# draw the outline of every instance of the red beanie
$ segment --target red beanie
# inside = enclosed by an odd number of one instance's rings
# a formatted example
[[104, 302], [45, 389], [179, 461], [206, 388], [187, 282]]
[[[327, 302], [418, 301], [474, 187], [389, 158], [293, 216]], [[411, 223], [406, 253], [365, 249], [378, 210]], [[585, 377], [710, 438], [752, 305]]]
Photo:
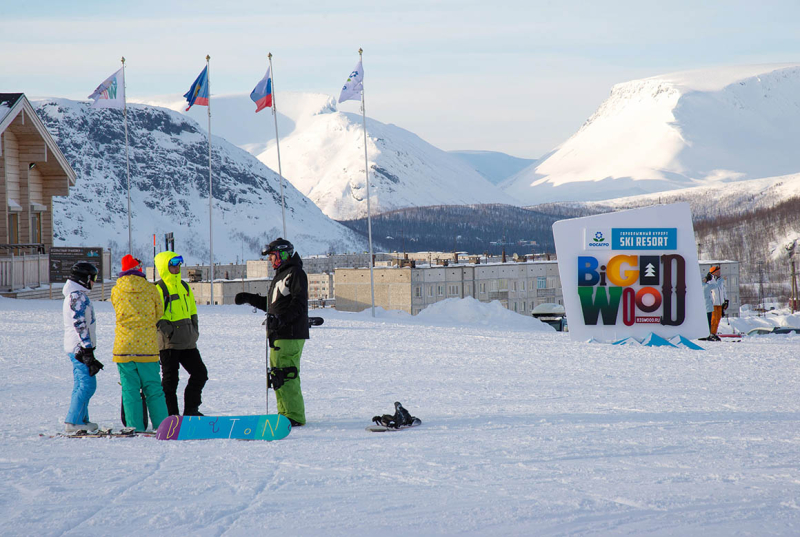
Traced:
[[123, 272], [134, 269], [141, 266], [142, 262], [129, 254], [123, 257], [121, 261], [121, 267]]

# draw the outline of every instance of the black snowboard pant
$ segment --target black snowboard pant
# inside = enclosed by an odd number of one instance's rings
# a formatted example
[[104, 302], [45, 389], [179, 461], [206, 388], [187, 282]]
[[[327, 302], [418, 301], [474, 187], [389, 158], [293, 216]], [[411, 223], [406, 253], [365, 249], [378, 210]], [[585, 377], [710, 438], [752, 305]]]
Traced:
[[177, 392], [179, 381], [179, 366], [183, 366], [189, 375], [189, 379], [184, 392], [184, 415], [197, 414], [202, 401], [201, 396], [202, 390], [208, 379], [207, 369], [197, 348], [181, 350], [173, 349], [160, 350], [160, 360], [162, 371], [162, 386], [165, 396], [167, 408], [169, 415], [179, 415]]

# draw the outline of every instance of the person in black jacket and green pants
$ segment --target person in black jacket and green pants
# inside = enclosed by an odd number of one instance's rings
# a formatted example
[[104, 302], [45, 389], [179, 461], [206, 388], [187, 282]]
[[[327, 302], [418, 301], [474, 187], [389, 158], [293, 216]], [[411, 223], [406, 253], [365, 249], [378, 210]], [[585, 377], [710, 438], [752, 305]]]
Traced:
[[309, 337], [308, 314], [308, 281], [301, 259], [290, 242], [279, 237], [263, 249], [262, 256], [269, 256], [269, 260], [275, 272], [267, 297], [249, 293], [238, 293], [235, 298], [235, 303], [240, 305], [245, 303], [267, 312], [267, 328], [269, 335], [270, 354], [269, 360], [273, 375], [272, 381], [277, 401], [278, 413], [288, 417], [293, 427], [306, 424], [305, 410], [299, 374], [300, 370], [300, 360], [305, 342]]

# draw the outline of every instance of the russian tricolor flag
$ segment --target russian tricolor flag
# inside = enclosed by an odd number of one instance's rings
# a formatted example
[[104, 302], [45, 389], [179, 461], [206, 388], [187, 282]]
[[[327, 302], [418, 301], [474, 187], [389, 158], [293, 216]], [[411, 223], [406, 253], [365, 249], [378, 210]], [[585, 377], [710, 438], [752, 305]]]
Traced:
[[194, 105], [199, 105], [208, 106], [209, 93], [208, 76], [208, 66], [206, 66], [191, 86], [189, 91], [184, 95], [189, 105], [186, 110], [187, 111]]
[[272, 85], [270, 69], [269, 66], [262, 80], [258, 82], [258, 83], [250, 95], [251, 100], [257, 105], [256, 113], [264, 109], [272, 106]]

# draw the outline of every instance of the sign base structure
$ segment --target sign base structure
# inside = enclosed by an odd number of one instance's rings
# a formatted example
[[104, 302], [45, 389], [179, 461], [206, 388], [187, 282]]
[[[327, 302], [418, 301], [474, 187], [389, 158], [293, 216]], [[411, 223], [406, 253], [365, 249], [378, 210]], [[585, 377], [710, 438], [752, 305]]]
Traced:
[[160, 440], [191, 440], [214, 439], [265, 440], [269, 441], [283, 439], [291, 432], [291, 425], [289, 419], [279, 414], [271, 415], [227, 416], [168, 416], [158, 427], [156, 438]]
[[704, 350], [703, 348], [685, 337], [679, 335], [667, 340], [651, 332], [644, 340], [640, 341], [633, 337], [629, 337], [613, 342], [613, 345], [637, 346], [658, 347], [684, 348], [694, 350]]
[[[571, 338], [577, 341], [621, 342], [633, 338], [643, 346], [675, 346], [667, 340], [680, 336], [686, 341], [707, 335], [708, 325], [690, 207], [687, 203], [667, 204], [555, 222], [553, 227], [559, 271]], [[689, 347], [684, 341], [679, 340], [679, 346]]]

